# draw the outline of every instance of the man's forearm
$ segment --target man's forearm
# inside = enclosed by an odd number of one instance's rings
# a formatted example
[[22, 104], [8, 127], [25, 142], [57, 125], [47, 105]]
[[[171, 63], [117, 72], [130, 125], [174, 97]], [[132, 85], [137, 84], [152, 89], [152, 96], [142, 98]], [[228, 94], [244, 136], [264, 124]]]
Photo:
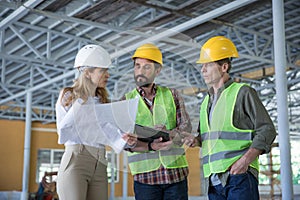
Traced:
[[261, 155], [262, 151], [263, 150], [259, 150], [255, 148], [250, 148], [242, 157], [241, 159], [244, 159], [246, 164], [249, 166], [251, 163], [252, 162], [260, 155]]

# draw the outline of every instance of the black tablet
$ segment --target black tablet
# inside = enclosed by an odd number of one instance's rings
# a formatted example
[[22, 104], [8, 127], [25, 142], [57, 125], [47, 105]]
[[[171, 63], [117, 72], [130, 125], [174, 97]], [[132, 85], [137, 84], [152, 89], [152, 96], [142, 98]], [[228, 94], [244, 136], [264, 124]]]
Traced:
[[139, 124], [135, 124], [135, 133], [137, 134], [138, 138], [138, 140], [145, 142], [151, 142], [155, 139], [162, 137], [163, 141], [162, 139], [163, 142], [168, 141], [170, 140], [169, 133], [162, 131], [157, 130], [150, 127], [138, 125]]

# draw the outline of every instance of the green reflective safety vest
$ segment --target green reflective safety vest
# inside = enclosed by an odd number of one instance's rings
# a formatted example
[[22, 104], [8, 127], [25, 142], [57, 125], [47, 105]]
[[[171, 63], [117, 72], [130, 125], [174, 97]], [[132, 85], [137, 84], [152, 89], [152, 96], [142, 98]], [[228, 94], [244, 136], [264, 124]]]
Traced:
[[[252, 137], [254, 130], [243, 130], [238, 128], [233, 125], [233, 118], [234, 108], [239, 90], [245, 84], [233, 83], [222, 92], [214, 108], [211, 118], [210, 124], [209, 126], [208, 111], [209, 96], [207, 95], [203, 101], [200, 108], [200, 130], [202, 142], [203, 166], [204, 176], [208, 178], [211, 174], [224, 172], [248, 150], [252, 143]], [[259, 170], [258, 157], [249, 165], [258, 170]]]
[[[176, 126], [176, 108], [173, 97], [172, 93], [169, 88], [157, 86], [156, 96], [155, 97], [153, 109], [153, 115], [136, 89], [126, 94], [126, 99], [139, 98], [138, 112], [136, 118], [136, 124], [150, 127], [154, 127], [156, 125], [162, 124], [166, 126], [167, 130], [173, 130]], [[188, 165], [185, 155], [184, 148], [180, 147], [174, 145], [170, 150], [166, 151], [156, 151], [134, 152], [132, 153], [128, 152], [128, 159], [130, 170], [133, 175], [141, 173], [150, 172], [158, 169], [162, 165], [166, 168], [178, 168], [187, 167]]]

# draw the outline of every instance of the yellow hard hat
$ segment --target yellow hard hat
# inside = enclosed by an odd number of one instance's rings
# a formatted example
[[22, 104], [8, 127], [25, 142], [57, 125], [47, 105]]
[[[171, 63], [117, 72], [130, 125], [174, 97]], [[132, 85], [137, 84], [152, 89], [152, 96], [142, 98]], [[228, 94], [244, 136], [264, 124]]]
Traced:
[[235, 57], [239, 57], [237, 50], [233, 42], [229, 39], [223, 36], [217, 36], [210, 38], [202, 47], [200, 53], [200, 57], [198, 61], [195, 63], [202, 63], [200, 64], [207, 63], [217, 61], [222, 59]]
[[162, 56], [162, 54], [160, 50], [157, 46], [153, 45], [154, 44], [146, 43], [148, 44], [144, 44], [137, 48], [133, 56], [132, 55], [132, 59], [137, 58], [143, 58], [151, 60], [156, 62], [162, 65], [163, 65]]

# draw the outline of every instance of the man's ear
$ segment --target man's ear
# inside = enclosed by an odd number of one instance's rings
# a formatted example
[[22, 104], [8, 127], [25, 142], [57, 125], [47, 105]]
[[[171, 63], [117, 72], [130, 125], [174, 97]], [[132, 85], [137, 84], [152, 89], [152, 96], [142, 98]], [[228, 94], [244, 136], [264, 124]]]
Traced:
[[222, 70], [223, 72], [227, 72], [229, 68], [229, 67], [228, 63], [224, 63], [222, 66]]
[[155, 69], [156, 75], [156, 76], [159, 75], [160, 71], [161, 72], [162, 67], [159, 67]]

